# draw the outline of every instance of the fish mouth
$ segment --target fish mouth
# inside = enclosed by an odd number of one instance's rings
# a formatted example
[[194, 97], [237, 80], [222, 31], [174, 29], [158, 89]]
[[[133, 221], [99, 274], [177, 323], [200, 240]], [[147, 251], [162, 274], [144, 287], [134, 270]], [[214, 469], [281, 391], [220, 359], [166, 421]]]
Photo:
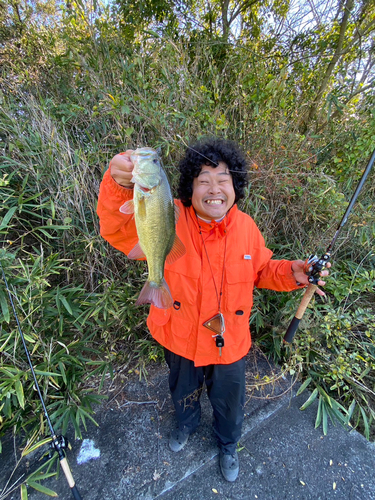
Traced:
[[161, 183], [155, 182], [157, 183], [150, 183], [147, 185], [143, 184], [140, 182], [139, 181], [135, 181], [135, 184], [137, 184], [138, 189], [146, 193], [151, 191], [155, 189]]

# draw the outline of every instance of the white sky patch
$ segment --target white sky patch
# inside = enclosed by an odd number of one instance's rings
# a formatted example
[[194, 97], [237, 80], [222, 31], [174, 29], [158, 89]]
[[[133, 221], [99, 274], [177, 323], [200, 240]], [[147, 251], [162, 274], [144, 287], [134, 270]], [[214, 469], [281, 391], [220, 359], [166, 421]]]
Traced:
[[84, 439], [86, 440], [83, 440], [79, 454], [77, 458], [77, 463], [80, 465], [87, 462], [91, 460], [98, 459], [100, 456], [100, 450], [97, 448], [95, 448], [94, 441], [89, 439]]

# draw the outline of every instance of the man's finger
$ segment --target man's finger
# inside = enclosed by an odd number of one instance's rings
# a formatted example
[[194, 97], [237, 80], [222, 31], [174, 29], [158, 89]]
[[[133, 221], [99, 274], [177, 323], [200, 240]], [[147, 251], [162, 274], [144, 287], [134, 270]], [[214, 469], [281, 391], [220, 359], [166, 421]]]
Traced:
[[[324, 297], [325, 299], [326, 295], [325, 292], [319, 288], [317, 288], [316, 291], [316, 293], [322, 297]], [[319, 286], [324, 286], [326, 282], [320, 281], [318, 283]]]

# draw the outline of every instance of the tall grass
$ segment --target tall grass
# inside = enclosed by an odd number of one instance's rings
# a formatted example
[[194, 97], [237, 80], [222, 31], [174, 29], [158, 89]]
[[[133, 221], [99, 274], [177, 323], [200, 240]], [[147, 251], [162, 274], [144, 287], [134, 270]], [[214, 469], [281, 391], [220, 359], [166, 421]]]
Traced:
[[[56, 425], [65, 428], [71, 420], [79, 436], [112, 363], [128, 363], [134, 355], [147, 361], [161, 356], [145, 330], [145, 309], [134, 308], [134, 300], [144, 279], [144, 264], [130, 262], [101, 239], [95, 210], [100, 181], [111, 157], [123, 149], [139, 146], [161, 147], [163, 160], [173, 187], [177, 180], [177, 163], [187, 143], [203, 135], [221, 135], [240, 142], [249, 159], [250, 187], [240, 207], [255, 218], [277, 258], [300, 258], [326, 249], [374, 143], [370, 130], [375, 121], [366, 106], [343, 115], [320, 133], [299, 133], [300, 94], [286, 72], [268, 58], [255, 58], [252, 51], [227, 46], [221, 55], [214, 44], [146, 38], [131, 50], [121, 47], [121, 37], [113, 35], [87, 39], [83, 51], [72, 42], [69, 52], [48, 56], [49, 71], [44, 77], [11, 87], [2, 80], [2, 109], [0, 114], [1, 166], [0, 170], [2, 262], [11, 286], [44, 394]], [[375, 187], [373, 175], [338, 243], [327, 303], [313, 302], [292, 350], [285, 351], [280, 340], [301, 296], [264, 292], [256, 298], [251, 325], [261, 347], [291, 370], [302, 372], [320, 400], [318, 424], [325, 423], [329, 414], [353, 424], [361, 422], [368, 437], [374, 416], [373, 379], [375, 371], [372, 316], [374, 312], [374, 251], [375, 221], [372, 205]], [[1, 430], [40, 427], [40, 405], [36, 399], [14, 321], [1, 283], [0, 393]], [[20, 380], [27, 380], [21, 392]]]

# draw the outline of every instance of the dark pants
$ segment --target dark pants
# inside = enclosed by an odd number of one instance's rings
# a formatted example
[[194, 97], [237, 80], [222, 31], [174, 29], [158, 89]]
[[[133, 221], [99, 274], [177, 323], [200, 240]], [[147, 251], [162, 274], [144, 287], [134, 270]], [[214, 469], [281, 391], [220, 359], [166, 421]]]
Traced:
[[164, 348], [166, 362], [170, 368], [169, 385], [176, 413], [179, 428], [190, 433], [194, 432], [200, 423], [201, 409], [199, 399], [205, 382], [209, 399], [213, 408], [214, 422], [214, 428], [218, 441], [219, 448], [225, 453], [234, 453], [237, 443], [241, 436], [241, 431], [244, 415], [245, 385], [245, 358], [228, 365], [210, 365], [202, 367], [195, 367], [194, 362], [175, 354]]

